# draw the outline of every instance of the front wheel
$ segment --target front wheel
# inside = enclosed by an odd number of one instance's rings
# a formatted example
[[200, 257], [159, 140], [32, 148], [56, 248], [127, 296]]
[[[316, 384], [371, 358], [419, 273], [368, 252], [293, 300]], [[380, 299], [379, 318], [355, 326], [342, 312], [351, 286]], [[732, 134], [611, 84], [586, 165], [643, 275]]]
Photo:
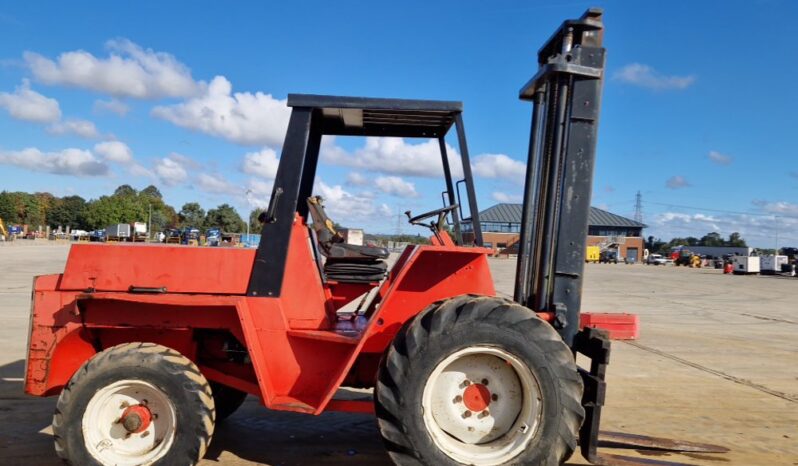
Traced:
[[212, 392], [205, 378], [191, 361], [172, 349], [151, 343], [128, 343], [109, 348], [92, 357], [76, 372], [59, 397], [53, 422], [56, 452], [66, 463], [77, 466], [195, 465], [204, 454], [213, 434], [215, 410]]
[[459, 465], [560, 464], [573, 454], [584, 411], [581, 405], [582, 385], [571, 352], [551, 326], [537, 317], [531, 310], [502, 299], [464, 296], [433, 304], [401, 329], [381, 364], [375, 399], [379, 428], [392, 459], [398, 464]]

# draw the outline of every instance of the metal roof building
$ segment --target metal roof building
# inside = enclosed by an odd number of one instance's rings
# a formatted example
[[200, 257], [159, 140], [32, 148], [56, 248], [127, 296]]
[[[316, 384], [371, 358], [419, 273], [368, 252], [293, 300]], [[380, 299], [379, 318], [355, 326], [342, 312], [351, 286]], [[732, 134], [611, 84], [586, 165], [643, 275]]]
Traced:
[[[644, 246], [641, 232], [646, 225], [628, 218], [593, 207], [589, 210], [587, 245], [591, 245], [603, 247], [610, 243], [617, 247], [622, 257], [637, 261], [642, 255]], [[499, 252], [507, 254], [515, 254], [520, 233], [522, 210], [521, 204], [501, 203], [483, 210], [479, 214], [485, 246], [494, 248]], [[469, 234], [470, 225], [466, 222], [463, 226], [464, 238]]]
[[[589, 235], [604, 236], [620, 234], [624, 236], [640, 236], [642, 230], [646, 225], [624, 217], [591, 206], [589, 214]], [[500, 203], [480, 212], [479, 217], [484, 231], [503, 232], [512, 233], [520, 231], [520, 227], [522, 212], [522, 204]]]

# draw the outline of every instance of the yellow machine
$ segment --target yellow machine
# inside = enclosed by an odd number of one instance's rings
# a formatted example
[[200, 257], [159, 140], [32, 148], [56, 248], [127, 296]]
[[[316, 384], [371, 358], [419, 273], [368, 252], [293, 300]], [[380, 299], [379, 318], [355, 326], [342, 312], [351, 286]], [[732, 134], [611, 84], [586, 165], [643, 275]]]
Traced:
[[585, 261], [589, 263], [598, 263], [600, 258], [600, 246], [586, 246], [586, 256]]
[[0, 219], [0, 240], [4, 240], [3, 241], [12, 239], [11, 238], [9, 234], [1, 217]]

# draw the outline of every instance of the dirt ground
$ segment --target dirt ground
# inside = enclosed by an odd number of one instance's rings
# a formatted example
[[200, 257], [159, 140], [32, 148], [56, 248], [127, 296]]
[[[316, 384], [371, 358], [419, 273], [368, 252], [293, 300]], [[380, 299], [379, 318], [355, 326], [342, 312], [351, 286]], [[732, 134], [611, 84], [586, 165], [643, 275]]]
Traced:
[[[659, 454], [648, 459], [700, 465], [798, 465], [798, 305], [798, 278], [723, 275], [715, 270], [635, 265], [592, 265], [587, 265], [583, 308], [588, 311], [631, 312], [641, 315], [641, 339], [630, 343], [614, 343], [608, 379], [608, 396], [603, 429], [718, 444], [730, 448], [730, 453], [697, 455]], [[21, 393], [32, 275], [61, 272], [66, 258], [67, 246], [46, 244], [30, 245], [0, 245], [0, 441], [0, 465], [60, 465], [53, 451], [50, 424], [55, 400], [29, 397]], [[380, 442], [372, 416], [335, 413], [314, 417], [267, 411], [252, 396], [236, 414], [217, 427], [213, 442], [202, 465], [390, 465]], [[499, 292], [511, 293], [515, 261], [504, 259], [490, 260]], [[635, 450], [609, 452], [643, 457]], [[569, 464], [586, 464], [576, 454]]]

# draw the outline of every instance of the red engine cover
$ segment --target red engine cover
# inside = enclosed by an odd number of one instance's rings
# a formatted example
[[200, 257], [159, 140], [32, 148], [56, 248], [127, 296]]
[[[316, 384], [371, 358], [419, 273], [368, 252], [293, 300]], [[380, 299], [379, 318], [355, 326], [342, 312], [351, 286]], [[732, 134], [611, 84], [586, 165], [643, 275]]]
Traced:
[[71, 248], [60, 286], [60, 290], [84, 290], [92, 288], [98, 291], [128, 291], [131, 286], [153, 288], [165, 287], [169, 293], [245, 294], [255, 255], [255, 249], [198, 247], [138, 244], [122, 245], [112, 244], [75, 244]]

